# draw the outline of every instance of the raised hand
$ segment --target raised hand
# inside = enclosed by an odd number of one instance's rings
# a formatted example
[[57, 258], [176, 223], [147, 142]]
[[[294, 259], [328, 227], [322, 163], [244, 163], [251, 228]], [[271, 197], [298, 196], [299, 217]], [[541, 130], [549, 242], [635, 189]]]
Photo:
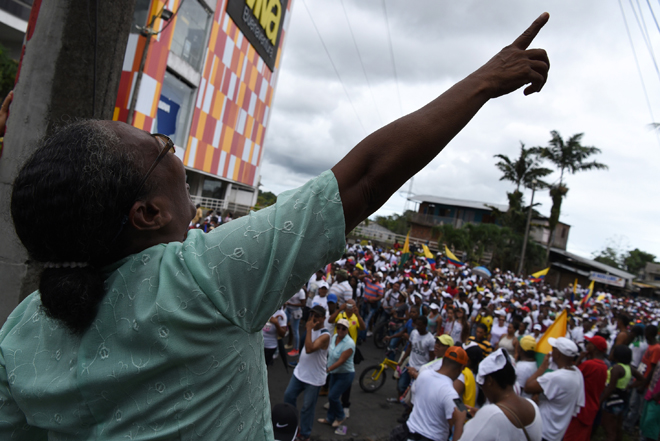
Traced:
[[473, 74], [482, 78], [485, 82], [492, 98], [510, 93], [525, 85], [530, 84], [524, 90], [524, 94], [528, 95], [540, 91], [546, 82], [550, 64], [546, 51], [542, 49], [527, 49], [541, 29], [549, 19], [549, 13], [543, 13], [511, 44], [504, 48]]

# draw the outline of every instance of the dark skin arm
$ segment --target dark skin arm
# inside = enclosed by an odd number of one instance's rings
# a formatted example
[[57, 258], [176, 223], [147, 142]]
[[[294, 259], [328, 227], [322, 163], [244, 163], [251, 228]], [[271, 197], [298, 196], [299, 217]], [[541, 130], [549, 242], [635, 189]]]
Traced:
[[278, 319], [275, 317], [271, 317], [269, 321], [270, 321], [271, 325], [272, 323], [276, 328], [277, 335], [281, 338], [282, 336], [283, 338], [286, 333], [287, 328], [285, 327], [280, 326]]
[[601, 402], [603, 402], [609, 398], [616, 389], [616, 385], [618, 380], [622, 378], [625, 374], [624, 368], [619, 365], [615, 365], [611, 370], [610, 378], [609, 383], [604, 390], [601, 396]]
[[308, 320], [306, 324], [306, 328], [307, 332], [305, 339], [305, 349], [308, 354], [312, 353], [318, 350], [328, 349], [330, 338], [329, 334], [322, 335], [314, 341], [312, 341], [312, 331], [321, 319], [315, 316], [311, 316]]
[[547, 54], [541, 49], [526, 50], [550, 16], [545, 12], [519, 37], [510, 45], [503, 49], [484, 65], [424, 107], [393, 122], [368, 136], [347, 154], [332, 170], [338, 183], [346, 223], [345, 228], [347, 234], [366, 218], [386, 202], [393, 193], [434, 158], [490, 99], [510, 93], [525, 85], [524, 94], [528, 95], [540, 91], [546, 82], [549, 65]]

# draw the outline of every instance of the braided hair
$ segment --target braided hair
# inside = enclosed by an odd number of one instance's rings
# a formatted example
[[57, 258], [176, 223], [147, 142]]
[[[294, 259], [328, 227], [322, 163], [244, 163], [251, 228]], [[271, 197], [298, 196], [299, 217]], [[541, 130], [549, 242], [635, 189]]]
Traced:
[[[121, 141], [115, 132], [96, 120], [83, 120], [65, 126], [43, 141], [23, 166], [14, 182], [11, 200], [11, 214], [16, 232], [32, 260], [47, 263], [40, 276], [39, 290], [43, 307], [47, 315], [62, 322], [75, 334], [81, 334], [90, 326], [96, 315], [97, 308], [105, 293], [102, 266], [112, 262], [107, 260], [117, 253], [117, 235], [121, 229], [122, 221], [132, 204], [135, 191], [144, 173], [137, 153], [121, 147]], [[60, 265], [67, 262], [83, 263], [76, 265]], [[139, 196], [149, 193], [145, 187]]]

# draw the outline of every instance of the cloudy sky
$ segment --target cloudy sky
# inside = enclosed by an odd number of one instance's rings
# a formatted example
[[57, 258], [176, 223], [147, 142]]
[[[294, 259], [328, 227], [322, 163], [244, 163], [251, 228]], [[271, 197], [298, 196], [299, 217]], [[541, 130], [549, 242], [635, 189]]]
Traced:
[[[278, 193], [297, 186], [335, 164], [368, 133], [424, 105], [485, 62], [514, 39], [543, 11], [550, 12], [550, 20], [531, 46], [547, 49], [551, 62], [548, 84], [541, 93], [526, 97], [519, 91], [488, 103], [443, 152], [414, 178], [413, 193], [507, 204], [506, 193], [515, 187], [500, 178], [493, 155], [500, 153], [516, 158], [522, 141], [527, 146], [546, 146], [554, 129], [565, 138], [584, 132], [583, 145], [597, 146], [603, 152], [595, 159], [608, 165], [610, 171], [587, 171], [567, 177], [569, 192], [562, 207], [562, 221], [571, 225], [568, 250], [587, 257], [611, 243], [623, 249], [639, 248], [660, 257], [660, 191], [657, 180], [660, 167], [660, 134], [650, 130], [647, 124], [660, 120], [660, 75], [651, 55], [653, 48], [660, 48], [660, 31], [646, 2], [633, 0], [609, 0], [460, 0], [398, 1], [392, 0], [294, 1], [262, 162], [262, 190]], [[409, 184], [404, 185], [376, 214], [402, 213]], [[552, 203], [546, 191], [535, 194], [542, 213], [548, 215]], [[660, 20], [660, 2], [652, 0], [653, 12]], [[629, 24], [632, 46], [625, 28]], [[556, 172], [549, 180], [559, 180]]]

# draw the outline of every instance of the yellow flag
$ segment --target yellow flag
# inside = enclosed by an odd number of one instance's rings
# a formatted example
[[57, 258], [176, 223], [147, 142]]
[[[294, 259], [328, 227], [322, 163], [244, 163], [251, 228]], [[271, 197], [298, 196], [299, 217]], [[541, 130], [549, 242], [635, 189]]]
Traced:
[[445, 255], [448, 257], [446, 258], [462, 264], [464, 262], [461, 262], [450, 250], [449, 252], [449, 247], [448, 249], [446, 244], [445, 247]]
[[410, 231], [410, 229], [406, 237], [402, 251], [402, 254], [410, 253], [409, 245]]
[[553, 350], [548, 341], [549, 338], [565, 337], [567, 330], [567, 312], [565, 309], [555, 320], [540, 338], [536, 346], [536, 353], [545, 355], [549, 353]]
[[586, 305], [586, 304], [593, 294], [594, 290], [594, 286], [595, 282], [596, 281], [592, 280], [589, 286], [589, 291], [587, 295], [581, 300], [580, 305]]
[[532, 278], [536, 279], [546, 276], [549, 271], [550, 267], [532, 274], [531, 276]]
[[434, 257], [427, 245], [423, 244], [422, 246], [424, 253], [424, 257], [431, 259], [435, 258]]
[[574, 283], [573, 286], [573, 294], [576, 294], [578, 282], [578, 279], [576, 278]]

